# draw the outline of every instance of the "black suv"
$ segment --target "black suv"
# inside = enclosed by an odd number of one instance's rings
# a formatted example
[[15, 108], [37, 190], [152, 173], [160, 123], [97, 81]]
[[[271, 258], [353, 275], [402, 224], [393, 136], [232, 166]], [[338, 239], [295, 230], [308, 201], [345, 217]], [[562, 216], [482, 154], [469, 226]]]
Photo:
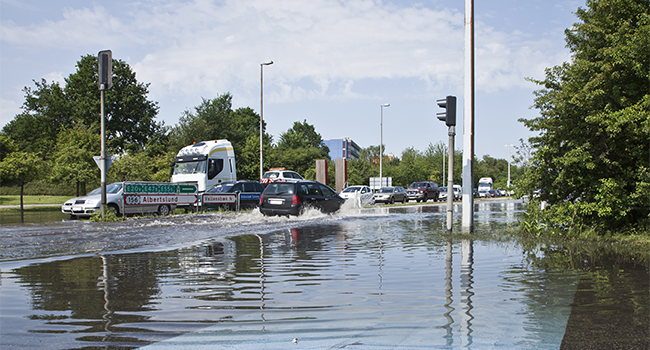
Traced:
[[440, 191], [437, 184], [435, 182], [427, 181], [419, 181], [411, 184], [407, 190], [407, 193], [409, 200], [413, 200], [426, 202], [430, 199], [433, 199], [434, 202], [438, 200]]
[[331, 213], [339, 210], [344, 201], [333, 189], [317, 181], [305, 180], [279, 180], [269, 184], [264, 191], [260, 200], [260, 204], [259, 208], [261, 213], [268, 216], [275, 215], [300, 215], [306, 208], [311, 207], [319, 210], [325, 213]]

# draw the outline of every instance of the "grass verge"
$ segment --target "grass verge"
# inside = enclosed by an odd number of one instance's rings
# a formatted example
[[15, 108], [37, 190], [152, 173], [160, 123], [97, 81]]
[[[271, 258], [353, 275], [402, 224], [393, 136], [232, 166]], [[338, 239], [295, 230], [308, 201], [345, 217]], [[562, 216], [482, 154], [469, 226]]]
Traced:
[[[41, 204], [46, 204], [59, 205], [63, 204], [67, 200], [72, 197], [67, 196], [54, 196], [40, 195], [42, 196], [34, 195], [27, 195], [23, 197], [23, 201], [24, 205]], [[20, 196], [12, 195], [2, 195], [0, 198], [0, 205], [20, 205]]]

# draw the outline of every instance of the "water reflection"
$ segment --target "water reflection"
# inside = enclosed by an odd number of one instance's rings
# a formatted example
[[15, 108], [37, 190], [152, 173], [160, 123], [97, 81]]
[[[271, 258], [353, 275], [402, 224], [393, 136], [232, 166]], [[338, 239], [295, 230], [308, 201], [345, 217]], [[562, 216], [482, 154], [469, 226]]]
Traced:
[[[479, 220], [477, 239], [446, 234], [444, 211], [353, 218], [226, 237], [217, 237], [170, 249], [146, 249], [15, 264], [10, 271], [3, 267], [0, 282], [4, 310], [0, 315], [3, 346], [25, 347], [25, 339], [43, 342], [45, 348], [131, 348], [154, 343], [151, 348], [164, 347], [163, 340], [196, 330], [214, 346], [240, 341], [263, 340], [268, 348], [282, 348], [283, 338], [300, 338], [300, 346], [376, 348], [392, 344], [393, 348], [454, 347], [488, 348], [492, 347], [557, 349], [563, 337], [580, 272], [574, 269], [547, 265], [551, 250], [528, 256], [517, 242], [504, 239], [493, 241], [481, 238], [491, 232]], [[644, 284], [637, 284], [641, 290], [629, 294], [636, 304], [648, 303], [641, 294]], [[4, 301], [22, 297], [29, 302], [11, 308]], [[501, 209], [506, 217], [509, 210], [507, 202]], [[604, 287], [609, 282], [597, 280]]]
[[474, 318], [472, 315], [473, 304], [472, 306], [472, 297], [474, 296], [473, 285], [473, 265], [474, 261], [473, 242], [472, 240], [463, 239], [461, 242], [461, 275], [460, 279], [461, 285], [461, 309], [465, 312], [461, 313], [460, 331], [463, 335], [463, 346], [471, 346], [473, 342], [472, 339], [472, 321]]

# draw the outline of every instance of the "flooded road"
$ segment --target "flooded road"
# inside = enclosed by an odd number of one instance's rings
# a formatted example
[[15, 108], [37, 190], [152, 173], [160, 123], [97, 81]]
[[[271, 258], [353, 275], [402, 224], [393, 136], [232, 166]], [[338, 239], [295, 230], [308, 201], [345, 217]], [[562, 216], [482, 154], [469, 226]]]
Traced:
[[[76, 221], [0, 226], [0, 347], [27, 349], [123, 349], [143, 347], [147, 349], [290, 349], [373, 349], [458, 348], [559, 349], [593, 340], [578, 337], [585, 332], [585, 320], [599, 320], [598, 315], [626, 315], [625, 332], [607, 336], [628, 348], [644, 348], [648, 343], [648, 267], [633, 265], [589, 266], [589, 261], [572, 251], [567, 266], [551, 258], [563, 250], [559, 247], [521, 245], [508, 234], [522, 208], [518, 201], [492, 201], [477, 204], [475, 236], [447, 235], [445, 205], [362, 210], [346, 209], [332, 217], [313, 212], [299, 218], [265, 218], [256, 212], [208, 214], [131, 220], [119, 223], [95, 223]], [[611, 293], [594, 300], [593, 294]], [[459, 228], [461, 216], [457, 214], [455, 227]]]

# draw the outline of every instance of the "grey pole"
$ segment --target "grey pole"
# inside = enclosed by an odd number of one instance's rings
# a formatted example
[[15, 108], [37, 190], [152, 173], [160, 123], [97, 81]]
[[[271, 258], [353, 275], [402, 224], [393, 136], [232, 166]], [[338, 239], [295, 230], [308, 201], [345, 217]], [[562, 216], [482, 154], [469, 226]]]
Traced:
[[463, 170], [462, 223], [463, 231], [467, 233], [473, 232], [473, 216], [474, 209], [473, 186], [473, 177], [474, 169], [473, 165], [474, 149], [474, 44], [473, 2], [474, 0], [465, 0], [465, 71], [464, 104], [464, 129]]
[[449, 126], [449, 157], [448, 172], [447, 195], [447, 229], [448, 233], [452, 233], [453, 223], [453, 202], [454, 198], [453, 189], [453, 170], [455, 134], [455, 126]]
[[273, 64], [273, 60], [265, 62], [260, 64], [260, 123], [259, 127], [260, 131], [260, 175], [259, 177], [261, 182], [263, 174], [263, 66]]
[[379, 188], [383, 187], [383, 169], [382, 165], [383, 157], [383, 109], [384, 107], [388, 107], [391, 105], [387, 103], [385, 104], [380, 105], [380, 160], [380, 179]]
[[105, 138], [105, 86], [103, 83], [100, 89], [100, 97], [101, 101], [100, 105], [101, 123], [100, 121], [101, 137], [100, 165], [101, 179], [101, 218], [105, 219], [107, 201], [106, 192], [106, 161]]

